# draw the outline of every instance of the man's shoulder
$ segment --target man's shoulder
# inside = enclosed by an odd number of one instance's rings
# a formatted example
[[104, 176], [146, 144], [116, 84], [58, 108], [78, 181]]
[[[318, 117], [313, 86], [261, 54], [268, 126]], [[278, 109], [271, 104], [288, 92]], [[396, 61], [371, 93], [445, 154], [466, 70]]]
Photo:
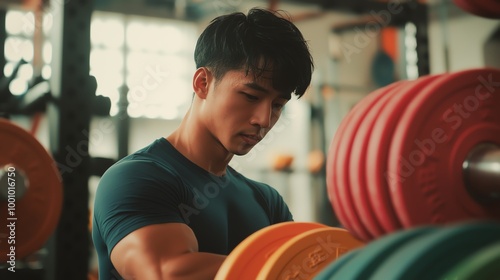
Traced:
[[118, 169], [124, 169], [133, 168], [146, 169], [158, 167], [167, 171], [177, 164], [174, 151], [167, 145], [165, 143], [163, 138], [160, 138], [148, 145], [126, 156], [115, 163], [111, 168]]

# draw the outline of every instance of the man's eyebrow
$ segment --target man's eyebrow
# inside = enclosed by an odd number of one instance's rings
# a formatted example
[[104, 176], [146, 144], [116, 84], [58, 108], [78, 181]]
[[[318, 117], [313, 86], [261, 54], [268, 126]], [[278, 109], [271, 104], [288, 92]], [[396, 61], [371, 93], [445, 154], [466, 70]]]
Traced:
[[[244, 83], [243, 85], [252, 89], [265, 93], [269, 93], [269, 91], [265, 88], [254, 82]], [[280, 96], [278, 97], [288, 100], [292, 99], [291, 98], [290, 94], [284, 93], [286, 92], [281, 92]]]
[[260, 91], [264, 93], [268, 93], [268, 90], [258, 84], [254, 82], [248, 82], [250, 83], [245, 83], [244, 86], [248, 87], [255, 90]]

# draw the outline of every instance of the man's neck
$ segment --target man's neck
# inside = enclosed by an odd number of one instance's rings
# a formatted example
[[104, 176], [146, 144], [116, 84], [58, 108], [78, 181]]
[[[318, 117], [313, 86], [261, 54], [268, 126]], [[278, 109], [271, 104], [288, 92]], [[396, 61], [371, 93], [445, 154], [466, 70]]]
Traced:
[[188, 113], [184, 118], [178, 128], [166, 138], [178, 151], [191, 161], [207, 171], [217, 176], [225, 175], [227, 166], [232, 158], [233, 154], [228, 152], [217, 139], [214, 138], [202, 124], [193, 120], [194, 116]]

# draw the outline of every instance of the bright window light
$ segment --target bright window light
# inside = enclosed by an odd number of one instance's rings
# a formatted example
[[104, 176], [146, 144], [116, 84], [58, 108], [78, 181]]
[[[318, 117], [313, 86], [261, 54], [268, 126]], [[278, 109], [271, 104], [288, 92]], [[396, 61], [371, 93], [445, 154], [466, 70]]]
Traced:
[[46, 63], [50, 63], [52, 60], [52, 46], [51, 42], [47, 41], [43, 43], [42, 55], [43, 61]]
[[197, 28], [195, 24], [176, 21], [135, 16], [124, 17], [109, 13], [95, 12], [93, 16], [91, 27], [91, 38], [92, 48], [90, 61], [91, 75], [95, 76], [98, 82], [97, 94], [101, 94], [109, 97], [112, 103], [110, 114], [114, 115], [118, 113], [119, 90], [124, 83], [128, 88], [127, 98], [129, 103], [127, 111], [130, 117], [134, 118], [138, 117], [176, 119], [181, 117], [181, 113], [186, 110], [191, 98], [191, 72], [195, 67], [193, 59], [194, 46], [197, 39]]
[[44, 13], [42, 26], [43, 32], [46, 36], [50, 35], [51, 29], [52, 31], [53, 21], [53, 17], [51, 13]]
[[17, 76], [21, 79], [25, 80], [26, 81], [30, 80], [33, 76], [33, 68], [31, 64], [24, 64], [19, 67], [19, 71]]
[[49, 80], [51, 76], [52, 72], [51, 70], [51, 66], [49, 65], [44, 65], [42, 69], [42, 73], [41, 71], [42, 76], [45, 80]]
[[6, 77], [10, 77], [12, 75], [15, 65], [15, 63], [13, 62], [7, 62], [4, 67], [4, 76]]
[[10, 92], [14, 95], [20, 95], [26, 92], [28, 88], [28, 84], [26, 80], [20, 78], [16, 78], [9, 84], [9, 88]]
[[91, 21], [91, 36], [92, 44], [109, 48], [121, 48], [124, 43], [124, 32], [123, 21], [117, 18], [106, 19], [102, 18], [97, 18]]
[[10, 61], [19, 61], [22, 57], [23, 52], [22, 49], [23, 46], [27, 40], [19, 37], [8, 37], [5, 41], [5, 46], [4, 44], [5, 52], [4, 50], [5, 58]]
[[7, 33], [13, 35], [18, 35], [22, 33], [23, 29], [24, 21], [23, 23], [23, 18], [25, 15], [25, 13], [18, 11], [9, 11], [6, 13], [5, 24], [5, 28]]

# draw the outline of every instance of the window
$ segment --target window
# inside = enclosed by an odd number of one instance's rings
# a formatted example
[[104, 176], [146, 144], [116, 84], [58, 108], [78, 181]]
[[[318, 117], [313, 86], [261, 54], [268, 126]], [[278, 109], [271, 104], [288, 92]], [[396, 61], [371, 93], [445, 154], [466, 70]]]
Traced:
[[91, 75], [96, 77], [98, 84], [97, 93], [109, 97], [112, 104], [111, 115], [117, 115], [120, 88], [125, 84], [128, 88], [128, 114], [132, 117], [139, 117], [173, 119], [180, 119], [188, 108], [191, 98], [191, 74], [195, 67], [193, 59], [194, 48], [197, 38], [196, 24], [178, 21], [100, 12], [94, 12], [91, 25], [91, 38], [92, 48], [90, 58]]
[[[35, 16], [33, 12], [13, 10], [9, 10], [6, 14], [6, 19], [5, 23], [7, 36], [4, 43], [4, 55], [6, 60], [6, 64], [3, 69], [5, 77], [11, 77], [17, 64], [23, 59], [26, 63], [20, 66], [17, 74], [9, 86], [11, 93], [15, 95], [20, 95], [26, 92], [33, 77], [39, 75], [45, 79], [50, 78], [51, 46], [48, 36], [51, 28], [52, 19], [49, 13], [42, 16], [42, 20], [35, 19]], [[35, 68], [34, 70], [34, 65], [37, 43], [41, 45], [41, 62], [37, 64], [41, 66], [38, 74]], [[34, 40], [36, 28], [42, 28], [42, 32], [38, 32], [40, 36], [39, 40]]]

